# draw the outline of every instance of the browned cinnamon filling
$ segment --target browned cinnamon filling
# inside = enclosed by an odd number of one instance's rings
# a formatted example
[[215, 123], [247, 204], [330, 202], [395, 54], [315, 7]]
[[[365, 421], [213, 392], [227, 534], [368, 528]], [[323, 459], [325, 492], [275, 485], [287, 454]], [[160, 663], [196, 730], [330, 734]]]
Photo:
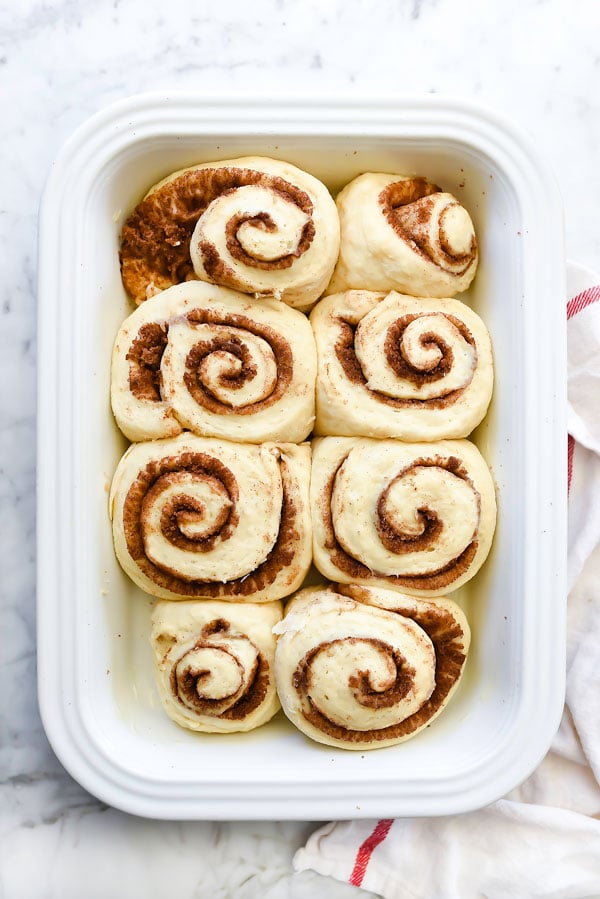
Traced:
[[150, 322], [141, 327], [126, 356], [130, 364], [129, 371], [129, 385], [131, 393], [139, 400], [155, 401], [161, 401], [160, 384], [160, 368], [162, 357], [168, 341], [168, 325], [155, 322]]
[[[243, 388], [244, 384], [255, 379], [257, 372], [257, 366], [253, 363], [251, 354], [246, 344], [238, 337], [234, 335], [219, 335], [210, 340], [199, 341], [190, 351], [186, 360], [186, 372], [183, 378], [192, 396], [197, 389], [192, 373], [196, 372], [196, 381], [201, 384], [205, 377], [205, 359], [213, 353], [219, 353], [238, 359], [241, 364], [237, 370], [233, 368], [220, 374], [219, 381], [219, 386], [223, 386], [230, 390], [238, 390]], [[211, 387], [205, 386], [205, 390], [212, 395]], [[217, 397], [212, 396], [218, 403]]]
[[[243, 264], [259, 270], [281, 270], [291, 267], [295, 260], [304, 254], [311, 244], [315, 234], [315, 227], [313, 221], [309, 220], [304, 227], [295, 251], [272, 259], [261, 259], [255, 256], [251, 256], [244, 250], [237, 237], [238, 229], [242, 224], [249, 223], [268, 232], [274, 232], [278, 227], [267, 212], [254, 216], [250, 216], [241, 214], [233, 217], [227, 223], [225, 231], [226, 235], [226, 245], [231, 256]], [[302, 198], [298, 195], [295, 201], [301, 210], [310, 215], [312, 211], [312, 203], [304, 193]], [[278, 194], [285, 200], [290, 200], [290, 194], [274, 188], [273, 193]]]
[[[214, 199], [240, 187], [251, 185], [259, 185], [278, 194], [297, 206], [308, 215], [312, 215], [313, 205], [308, 194], [282, 178], [253, 170], [227, 166], [187, 171], [151, 193], [138, 204], [123, 226], [120, 251], [121, 271], [125, 288], [138, 304], [147, 299], [147, 287], [153, 284], [159, 289], [187, 280], [194, 275], [189, 249], [190, 240], [197, 221]], [[234, 233], [241, 222], [251, 220], [238, 215], [235, 224], [223, 224], [227, 231], [227, 243], [233, 256], [256, 268], [280, 269], [290, 267], [296, 256], [306, 250], [314, 237], [314, 225], [308, 224], [304, 229], [297, 252], [271, 261], [254, 259], [247, 256]], [[208, 243], [200, 247], [208, 275], [215, 280], [228, 279], [233, 273], [223, 262], [213, 245]]]
[[[409, 587], [421, 590], [442, 590], [448, 587], [470, 567], [478, 548], [478, 542], [475, 537], [459, 556], [437, 570], [423, 574], [388, 575], [369, 568], [349, 554], [337, 538], [332, 511], [332, 497], [338, 473], [345, 461], [345, 456], [330, 477], [319, 505], [324, 528], [327, 535], [324, 545], [328, 551], [332, 562], [340, 571], [354, 579], [383, 579], [397, 587]], [[404, 476], [413, 469], [421, 466], [440, 467], [467, 482], [476, 494], [479, 503], [479, 496], [466, 471], [456, 457], [437, 457], [430, 459], [418, 459], [399, 473], [378, 498], [376, 509], [376, 528], [380, 538], [388, 550], [397, 553], [413, 552], [435, 546], [435, 540], [442, 528], [436, 513], [425, 507], [419, 510], [423, 531], [417, 535], [400, 535], [385, 515], [385, 504], [388, 492], [395, 480]]]
[[[157, 461], [151, 461], [139, 474], [127, 493], [123, 508], [123, 527], [128, 552], [143, 574], [157, 585], [177, 594], [193, 597], [246, 596], [256, 593], [273, 583], [279, 573], [293, 564], [300, 543], [299, 510], [293, 496], [293, 480], [285, 459], [279, 459], [283, 490], [280, 527], [275, 544], [255, 571], [250, 574], [224, 583], [198, 580], [187, 580], [176, 572], [159, 567], [147, 558], [144, 543], [144, 502], [147, 495], [159, 479], [171, 473], [189, 471], [200, 477], [221, 479], [232, 502], [231, 516], [237, 515], [235, 505], [238, 496], [237, 485], [233, 488], [225, 466], [213, 457], [198, 453], [185, 452], [178, 456], [166, 457]], [[203, 535], [205, 540], [204, 547], [213, 536]], [[196, 545], [196, 551], [202, 551], [201, 543]], [[179, 524], [172, 519], [174, 528]], [[223, 531], [219, 536], [223, 539]]]
[[419, 318], [418, 314], [401, 316], [388, 329], [384, 343], [384, 351], [386, 359], [394, 372], [402, 379], [408, 380], [419, 385], [430, 383], [446, 376], [452, 367], [453, 357], [452, 348], [438, 335], [433, 332], [429, 332], [421, 336], [420, 343], [426, 349], [433, 346], [441, 351], [441, 357], [437, 363], [433, 361], [425, 368], [415, 369], [407, 357], [403, 347], [402, 340], [404, 332], [409, 323]]
[[293, 352], [288, 342], [269, 326], [260, 324], [242, 315], [232, 314], [224, 316], [210, 309], [194, 309], [187, 317], [190, 324], [213, 324], [245, 330], [267, 342], [271, 348], [277, 363], [277, 381], [271, 393], [259, 402], [238, 406], [234, 409], [214, 396], [207, 381], [203, 376], [203, 362], [212, 352], [226, 352], [240, 360], [242, 364], [240, 370], [234, 374], [225, 373], [221, 379], [222, 385], [230, 389], [240, 387], [256, 376], [256, 367], [252, 362], [248, 350], [237, 336], [217, 336], [209, 340], [199, 340], [188, 353], [184, 378], [185, 385], [196, 403], [216, 414], [250, 414], [258, 412], [279, 401], [293, 380]]
[[[205, 508], [199, 501], [183, 493], [173, 496], [164, 506], [161, 513], [161, 533], [170, 544], [189, 552], [210, 552], [218, 540], [225, 540], [232, 534], [238, 522], [239, 517], [231, 500], [224, 504], [210, 526], [205, 528], [203, 532], [192, 539], [186, 537], [183, 530], [186, 525], [196, 524], [203, 519]], [[154, 501], [153, 492], [159, 493], [168, 485], [169, 475], [159, 480], [148, 493], [142, 507], [142, 527], [147, 520], [146, 503], [150, 507]], [[211, 481], [211, 485], [215, 493], [220, 492], [227, 497], [227, 493], [215, 478], [203, 478]]]
[[[466, 660], [462, 628], [450, 611], [441, 608], [421, 610], [399, 608], [393, 610], [397, 614], [412, 618], [427, 634], [433, 643], [436, 662], [435, 673], [435, 686], [432, 694], [419, 710], [399, 723], [379, 729], [360, 731], [344, 727], [332, 721], [317, 708], [309, 695], [311, 680], [310, 664], [317, 653], [330, 644], [324, 643], [314, 649], [304, 657], [296, 670], [292, 683], [301, 699], [304, 718], [323, 733], [341, 741], [352, 743], [396, 739], [409, 735], [427, 723], [441, 707], [459, 678]], [[408, 665], [403, 686], [411, 684], [415, 672]], [[401, 689], [394, 686], [392, 692], [396, 694], [395, 702], [402, 698]], [[398, 656], [392, 648], [382, 643], [382, 650]], [[368, 693], [357, 696], [358, 701], [366, 706], [365, 697]], [[359, 642], [360, 638], [348, 638], [347, 643]], [[349, 683], [353, 687], [357, 676], [351, 676]], [[402, 681], [404, 661], [398, 675]], [[360, 677], [368, 679], [368, 672], [363, 672]], [[339, 586], [339, 592], [344, 594], [344, 586]]]
[[389, 518], [387, 512], [387, 504], [389, 493], [395, 482], [409, 474], [418, 470], [419, 465], [411, 465], [404, 469], [396, 475], [381, 494], [376, 505], [376, 530], [383, 545], [390, 551], [398, 555], [411, 552], [422, 551], [433, 545], [443, 529], [443, 524], [434, 510], [430, 510], [427, 506], [422, 506], [417, 509], [417, 513], [422, 529], [420, 534], [399, 533]]
[[371, 684], [370, 671], [358, 671], [349, 677], [349, 685], [357, 702], [367, 708], [388, 708], [397, 704], [413, 689], [415, 672], [404, 657], [390, 645], [381, 640], [370, 638], [349, 637], [321, 643], [306, 654], [297, 667], [292, 677], [292, 684], [298, 692], [310, 693], [312, 685], [312, 662], [318, 654], [338, 644], [351, 645], [368, 643], [388, 657], [395, 672], [394, 680], [386, 690], [374, 690]]
[[477, 251], [477, 244], [474, 235], [467, 253], [458, 254], [452, 248], [445, 222], [446, 214], [451, 207], [460, 205], [455, 201], [440, 212], [437, 227], [438, 242], [434, 248], [430, 243], [429, 229], [436, 207], [434, 195], [441, 192], [441, 188], [431, 184], [421, 177], [389, 184], [379, 195], [379, 201], [384, 217], [399, 237], [407, 242], [415, 252], [442, 268], [445, 262], [451, 268], [451, 272], [458, 276], [464, 273], [472, 263]]
[[[191, 663], [178, 674], [177, 669], [181, 660], [173, 664], [170, 680], [172, 694], [183, 706], [199, 714], [230, 720], [241, 720], [251, 714], [264, 701], [270, 680], [268, 663], [257, 649], [258, 654], [247, 687], [233, 705], [230, 705], [231, 697], [216, 700], [202, 697], [202, 681], [210, 675], [209, 671], [197, 668]], [[240, 669], [240, 678], [243, 674], [242, 667], [233, 650], [226, 646], [201, 638], [190, 652], [203, 648], [213, 649], [230, 655]]]
[[412, 204], [425, 197], [442, 192], [442, 188], [429, 182], [423, 176], [410, 179], [404, 179], [390, 184], [380, 193], [379, 200], [386, 210], [394, 211], [399, 208]]
[[228, 621], [222, 618], [215, 619], [202, 627], [202, 637], [209, 637], [218, 633], [226, 633], [230, 630], [230, 625]]
[[[367, 386], [367, 381], [356, 354], [354, 345], [356, 328], [359, 324], [339, 316], [337, 320], [339, 332], [334, 348], [336, 356], [348, 380], [352, 383], [360, 386], [373, 398], [385, 405], [395, 408], [421, 408], [426, 407], [434, 409], [446, 408], [456, 402], [463, 393], [467, 385], [434, 398], [401, 398], [391, 397], [373, 390]], [[427, 370], [413, 367], [402, 348], [402, 338], [405, 330], [410, 323], [421, 316], [417, 314], [406, 314], [398, 318], [388, 329], [384, 343], [384, 351], [387, 362], [398, 376], [420, 386], [442, 379], [452, 367], [453, 355], [451, 348], [434, 332], [422, 336], [421, 341], [423, 346], [432, 345], [441, 350], [441, 359]], [[459, 332], [466, 342], [476, 349], [476, 343], [471, 333], [464, 323], [454, 316], [447, 314], [445, 316]]]
[[470, 265], [477, 251], [477, 244], [475, 236], [472, 237], [469, 250], [462, 254], [457, 254], [453, 248], [451, 243], [446, 225], [446, 217], [452, 206], [459, 206], [458, 202], [447, 206], [440, 214], [438, 225], [439, 250], [440, 250], [444, 259], [450, 264], [455, 265], [461, 262], [465, 263], [457, 274], [462, 274]]

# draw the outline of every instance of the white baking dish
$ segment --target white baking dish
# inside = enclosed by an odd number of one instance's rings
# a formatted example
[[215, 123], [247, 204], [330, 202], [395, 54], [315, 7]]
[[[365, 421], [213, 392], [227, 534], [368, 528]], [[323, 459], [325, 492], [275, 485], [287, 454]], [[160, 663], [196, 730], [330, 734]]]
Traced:
[[[564, 687], [566, 496], [565, 480], [564, 275], [561, 206], [554, 180], [533, 146], [504, 121], [466, 103], [434, 96], [382, 98], [233, 98], [146, 95], [115, 104], [86, 123], [66, 144], [49, 177], [41, 212], [39, 293], [38, 622], [40, 704], [46, 732], [60, 760], [81, 784], [108, 803], [134, 813], [161, 818], [223, 819], [266, 818], [310, 819], [449, 814], [488, 804], [522, 781], [545, 754], [560, 719]], [[488, 324], [496, 352], [496, 391], [490, 414], [474, 436], [493, 469], [499, 500], [498, 529], [491, 557], [470, 586], [455, 594], [469, 615], [474, 640], [465, 679], [452, 703], [429, 729], [401, 746], [364, 753], [337, 751], [309, 742], [281, 717], [250, 735], [207, 737], [179, 729], [161, 710], [154, 687], [148, 638], [151, 601], [126, 578], [114, 559], [107, 509], [107, 488], [125, 443], [114, 425], [109, 406], [109, 360], [114, 333], [130, 309], [121, 285], [117, 253], [121, 221], [149, 186], [172, 171], [193, 163], [257, 153], [286, 159], [322, 178], [334, 192], [362, 170], [423, 174], [461, 197], [475, 220], [481, 247], [481, 266], [468, 300]]]

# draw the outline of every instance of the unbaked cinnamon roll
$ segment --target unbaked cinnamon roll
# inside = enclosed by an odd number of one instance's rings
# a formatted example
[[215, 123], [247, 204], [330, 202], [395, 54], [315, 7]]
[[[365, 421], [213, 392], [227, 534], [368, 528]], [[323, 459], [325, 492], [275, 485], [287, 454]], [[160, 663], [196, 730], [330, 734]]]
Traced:
[[116, 555], [125, 572], [146, 592], [165, 599], [206, 597], [264, 602], [280, 599], [299, 587], [311, 563], [311, 530], [308, 498], [310, 447], [306, 445], [264, 443], [258, 446], [197, 437], [186, 433], [174, 438], [132, 445], [121, 460], [113, 478], [110, 501]]
[[277, 688], [284, 712], [296, 727], [313, 740], [341, 748], [361, 750], [390, 746], [411, 738], [428, 725], [441, 713], [456, 689], [463, 673], [470, 640], [470, 629], [464, 614], [454, 602], [441, 598], [430, 602], [387, 590], [353, 586], [304, 589], [286, 605], [285, 618], [274, 628], [278, 637], [275, 662]]
[[275, 297], [298, 309], [308, 309], [324, 291], [331, 277], [339, 249], [339, 222], [335, 203], [324, 185], [313, 176], [288, 163], [264, 157], [245, 157], [236, 159], [205, 163], [176, 172], [155, 185], [135, 208], [123, 226], [120, 254], [123, 284], [137, 305], [158, 291], [194, 277], [262, 297]]
[[341, 240], [339, 260], [327, 293], [337, 293], [351, 288], [386, 291], [393, 289], [415, 296], [448, 297], [467, 289], [474, 277], [478, 261], [478, 249], [473, 223], [467, 211], [455, 197], [423, 178], [379, 173], [366, 173], [353, 180], [339, 194], [336, 201], [340, 218]]
[[254, 729], [270, 720], [280, 707], [275, 687], [274, 670], [275, 637], [272, 629], [282, 618], [282, 605], [278, 602], [259, 605], [231, 603], [209, 600], [198, 600], [178, 603], [163, 601], [157, 603], [152, 614], [151, 644], [154, 652], [156, 682], [163, 707], [172, 720], [181, 726], [192, 730], [213, 733], [229, 733]]
[[466, 437], [481, 422], [487, 411], [493, 389], [493, 362], [490, 338], [484, 323], [474, 311], [456, 299], [415, 298], [392, 292], [387, 294], [353, 290], [323, 298], [310, 315], [317, 345], [318, 359], [316, 433], [324, 435], [395, 437], [408, 441]]
[[437, 596], [456, 589], [473, 577], [485, 560], [491, 547], [496, 517], [494, 486], [489, 469], [475, 445], [466, 440], [408, 444], [393, 440], [375, 440], [367, 438], [326, 437], [313, 441], [313, 460], [311, 480], [311, 507], [313, 515], [313, 553], [316, 567], [327, 578], [343, 583], [390, 586], [414, 595]]
[[254, 443], [272, 440], [303, 441], [311, 431], [314, 422], [316, 357], [313, 333], [305, 315], [271, 298], [258, 303], [238, 292], [197, 281], [174, 286], [147, 301], [126, 319], [115, 338], [111, 371], [111, 403], [118, 426], [129, 439], [135, 441], [173, 436], [186, 428], [200, 435]]

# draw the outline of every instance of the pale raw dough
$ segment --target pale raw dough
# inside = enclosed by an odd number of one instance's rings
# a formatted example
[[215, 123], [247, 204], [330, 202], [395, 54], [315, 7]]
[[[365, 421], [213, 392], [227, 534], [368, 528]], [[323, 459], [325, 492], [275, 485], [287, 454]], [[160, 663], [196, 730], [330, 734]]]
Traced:
[[199, 437], [186, 433], [174, 438], [131, 445], [119, 463], [111, 487], [110, 502], [115, 550], [118, 560], [129, 577], [146, 592], [162, 598], [177, 599], [204, 597], [264, 602], [280, 599], [299, 587], [311, 564], [311, 529], [308, 495], [310, 471], [310, 445], [267, 443], [257, 446]]
[[390, 746], [413, 737], [439, 715], [453, 694], [462, 675], [470, 641], [470, 630], [463, 612], [454, 602], [443, 598], [431, 602], [416, 599], [394, 591], [352, 586], [302, 589], [286, 606], [285, 617], [274, 629], [278, 637], [275, 662], [277, 688], [284, 712], [297, 728], [316, 741], [341, 748], [361, 750]]
[[367, 438], [325, 437], [313, 441], [313, 461], [311, 479], [311, 509], [313, 517], [313, 552], [315, 565], [325, 577], [341, 582], [394, 587], [411, 595], [436, 596], [455, 590], [474, 576], [485, 560], [491, 547], [496, 521], [496, 508], [494, 484], [489, 470], [477, 447], [467, 440], [407, 444], [394, 440], [376, 440]]
[[[273, 297], [301, 310], [308, 310], [324, 291], [331, 277], [339, 252], [339, 221], [335, 202], [324, 185], [317, 178], [286, 162], [266, 157], [252, 156], [205, 163], [175, 172], [152, 187], [125, 224], [121, 252], [123, 280], [127, 289], [138, 304], [155, 292], [192, 276], [260, 297]], [[179, 255], [175, 263], [166, 264], [175, 250]]]
[[485, 416], [492, 395], [494, 375], [491, 341], [483, 321], [472, 309], [456, 299], [414, 298], [393, 291], [388, 294], [352, 290], [326, 297], [313, 310], [310, 317], [316, 341], [318, 358], [316, 434], [323, 435], [394, 437], [407, 441], [426, 441], [467, 437]]
[[[474, 277], [478, 262], [478, 252], [473, 223], [467, 211], [453, 195], [439, 190], [421, 178], [383, 173], [365, 173], [352, 180], [339, 194], [336, 201], [340, 218], [341, 238], [339, 259], [327, 293], [337, 293], [353, 288], [377, 291], [394, 289], [414, 296], [443, 297], [452, 296], [467, 289]], [[416, 198], [394, 202], [394, 194], [401, 194], [404, 189]], [[422, 184], [424, 190], [412, 190]]]
[[277, 602], [260, 605], [229, 603], [210, 600], [198, 600], [178, 603], [158, 601], [153, 611], [150, 641], [154, 654], [156, 684], [165, 711], [178, 725], [192, 730], [213, 733], [227, 733], [251, 730], [269, 721], [280, 707], [275, 687], [274, 666], [275, 639], [272, 630], [282, 617], [282, 604]]
[[[186, 428], [201, 436], [213, 436], [241, 442], [258, 443], [271, 440], [302, 442], [312, 430], [315, 414], [316, 350], [312, 330], [305, 315], [271, 298], [258, 303], [240, 292], [197, 281], [173, 286], [145, 302], [126, 319], [115, 338], [111, 370], [111, 403], [118, 426], [132, 442], [171, 436]], [[160, 346], [150, 346], [145, 353], [157, 366], [155, 395], [149, 398], [132, 389], [141, 364], [132, 358], [142, 340], [159, 340]]]

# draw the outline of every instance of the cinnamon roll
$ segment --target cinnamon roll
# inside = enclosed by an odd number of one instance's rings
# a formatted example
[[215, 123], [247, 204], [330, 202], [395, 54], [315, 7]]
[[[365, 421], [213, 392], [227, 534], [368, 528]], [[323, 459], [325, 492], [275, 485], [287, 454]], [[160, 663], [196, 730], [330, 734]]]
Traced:
[[313, 740], [341, 748], [361, 750], [390, 746], [411, 738], [428, 725], [441, 713], [456, 689], [463, 673], [470, 640], [470, 629], [462, 610], [451, 600], [439, 598], [434, 602], [411, 598], [393, 591], [352, 586], [304, 589], [287, 604], [284, 620], [274, 628], [278, 636], [275, 659], [275, 673], [277, 688], [284, 712], [296, 727]]
[[186, 428], [202, 436], [214, 436], [236, 441], [257, 443], [270, 440], [303, 441], [311, 431], [314, 422], [316, 357], [313, 333], [305, 315], [271, 298], [259, 303], [238, 292], [197, 281], [171, 287], [146, 302], [125, 320], [114, 343], [111, 373], [111, 402], [116, 421], [125, 435], [133, 441], [173, 436]]
[[194, 277], [262, 297], [275, 297], [298, 309], [308, 309], [324, 291], [331, 277], [339, 249], [339, 222], [335, 203], [324, 185], [313, 176], [288, 163], [264, 157], [244, 157], [236, 159], [205, 163], [176, 172], [155, 185], [135, 208], [122, 229], [120, 255], [123, 284], [137, 305], [158, 291]]
[[315, 335], [318, 357], [316, 433], [323, 435], [397, 437], [407, 441], [465, 437], [480, 423], [487, 411], [493, 389], [493, 362], [490, 338], [484, 323], [474, 311], [456, 299], [415, 298], [392, 292], [387, 294], [353, 290], [323, 298], [311, 313], [311, 321]]
[[478, 260], [478, 249], [473, 223], [467, 211], [455, 197], [421, 177], [376, 173], [366, 173], [356, 178], [341, 191], [336, 201], [340, 218], [341, 240], [339, 259], [327, 293], [337, 293], [352, 288], [386, 291], [392, 289], [415, 296], [442, 297], [452, 296], [467, 289], [475, 276]]
[[496, 515], [494, 486], [489, 469], [475, 445], [466, 440], [408, 444], [393, 440], [375, 440], [367, 438], [326, 437], [313, 441], [313, 460], [311, 480], [311, 505], [313, 516], [313, 554], [316, 567], [327, 578], [343, 583], [390, 586], [414, 595], [437, 596], [456, 589], [473, 577], [485, 560], [492, 544]]
[[269, 721], [280, 707], [275, 687], [274, 672], [275, 637], [272, 629], [282, 618], [282, 607], [280, 602], [257, 605], [206, 600], [176, 603], [165, 601], [158, 602], [152, 614], [152, 627], [150, 640], [154, 653], [156, 683], [163, 707], [172, 720], [181, 726], [192, 730], [213, 733], [226, 733], [252, 730]]
[[110, 501], [116, 555], [125, 572], [146, 592], [168, 600], [203, 597], [264, 602], [280, 599], [298, 588], [311, 564], [311, 532], [308, 492], [310, 468], [310, 447], [306, 445], [264, 443], [258, 446], [197, 437], [186, 433], [174, 438], [132, 445], [121, 460], [113, 478]]

